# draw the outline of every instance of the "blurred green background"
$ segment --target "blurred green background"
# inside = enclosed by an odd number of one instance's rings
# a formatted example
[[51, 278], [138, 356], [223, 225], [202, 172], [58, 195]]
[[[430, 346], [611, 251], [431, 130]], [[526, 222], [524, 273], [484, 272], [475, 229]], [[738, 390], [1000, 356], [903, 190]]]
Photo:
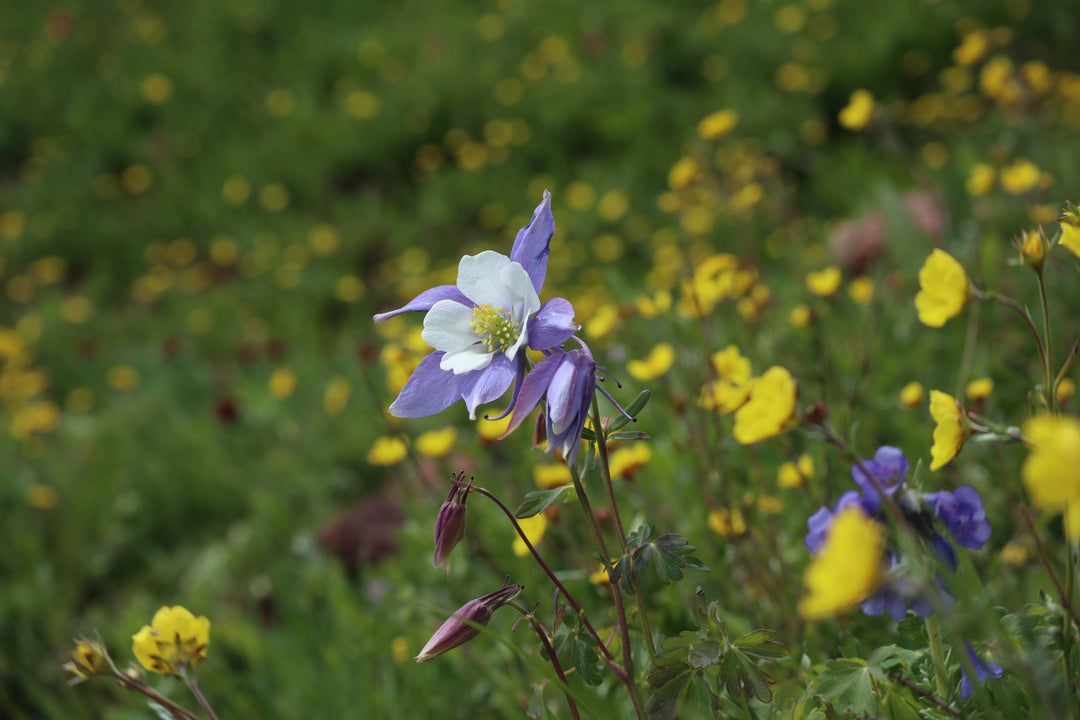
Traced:
[[[864, 455], [886, 441], [926, 459], [930, 427], [922, 416], [897, 411], [895, 395], [909, 379], [953, 391], [964, 332], [920, 330], [911, 308], [918, 265], [936, 242], [962, 258], [975, 280], [1035, 299], [1029, 280], [1005, 265], [1011, 236], [1054, 218], [1080, 184], [1080, 19], [1073, 0], [873, 3], [839, 0], [680, 2], [316, 2], [8, 2], [0, 13], [0, 485], [5, 505], [0, 570], [0, 715], [10, 718], [151, 718], [145, 705], [103, 682], [69, 689], [61, 668], [75, 635], [100, 632], [119, 664], [129, 659], [130, 637], [162, 605], [182, 604], [214, 623], [201, 684], [222, 717], [520, 717], [542, 672], [489, 637], [428, 665], [409, 661], [450, 610], [513, 575], [547, 611], [543, 577], [511, 552], [511, 533], [488, 506], [470, 507], [470, 552], [459, 552], [451, 579], [430, 567], [430, 530], [450, 473], [464, 469], [515, 504], [533, 485], [532, 466], [549, 460], [531, 449], [525, 430], [499, 444], [479, 443], [460, 406], [429, 420], [394, 424], [383, 413], [417, 355], [414, 319], [376, 331], [370, 317], [453, 275], [459, 256], [487, 247], [505, 252], [547, 187], [558, 226], [545, 295], [571, 298], [600, 361], [626, 381], [625, 364], [665, 340], [679, 348], [677, 367], [656, 383], [628, 381], [624, 402], [646, 385], [658, 393], [640, 425], [655, 436], [651, 460], [626, 487], [625, 516], [686, 534], [713, 571], [656, 594], [660, 629], [671, 635], [684, 627], [695, 582], [723, 601], [735, 624], [778, 628], [795, 655], [821, 660], [842, 641], [889, 642], [885, 623], [855, 618], [835, 634], [802, 627], [795, 615], [805, 516], [845, 488], [847, 466], [816, 449], [817, 483], [768, 512], [756, 504], [782, 459], [810, 448], [802, 437], [781, 448], [741, 449], [708, 434], [725, 465], [686, 459], [702, 427], [692, 414], [710, 352], [738, 342], [758, 370], [785, 363], [801, 380], [806, 401], [829, 400], [842, 427], [855, 427]], [[710, 319], [641, 315], [637, 297], [678, 290], [679, 270], [715, 252], [730, 252], [757, 270], [769, 294], [755, 311], [730, 305]], [[1006, 316], [987, 310], [990, 339], [972, 359], [973, 372], [998, 379], [999, 414], [1021, 419], [1035, 362], [1022, 328], [994, 328]], [[831, 263], [874, 280], [873, 307], [833, 302], [817, 333], [790, 325], [789, 310], [809, 302], [802, 276]], [[590, 607], [604, 607], [581, 524], [569, 506], [543, 542]], [[876, 99], [874, 120], [863, 130], [843, 128], [837, 116], [860, 87]], [[750, 528], [733, 539], [705, 525], [709, 508], [744, 506]], [[1016, 484], [993, 499], [997, 550], [1009, 540]], [[1075, 271], [1060, 267], [1049, 283], [1076, 310]], [[997, 583], [1013, 601], [1032, 596], [1021, 567]], [[735, 126], [714, 139], [697, 124], [727, 108]], [[409, 456], [373, 452], [377, 438], [409, 438]], [[592, 704], [621, 715], [618, 687], [602, 687]], [[536, 644], [504, 619], [493, 631], [523, 648]], [[424, 431], [455, 432], [453, 445], [414, 442]], [[799, 667], [779, 672], [797, 697]]]

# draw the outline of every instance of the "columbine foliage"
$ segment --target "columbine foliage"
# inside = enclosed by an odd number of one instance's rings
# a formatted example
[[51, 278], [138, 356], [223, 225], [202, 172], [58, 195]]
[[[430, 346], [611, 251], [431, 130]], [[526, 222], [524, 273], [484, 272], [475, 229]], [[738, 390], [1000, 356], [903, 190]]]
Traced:
[[707, 567], [693, 555], [695, 549], [684, 537], [670, 532], [651, 540], [653, 529], [649, 524], [643, 524], [627, 536], [627, 543], [624, 554], [609, 568], [611, 582], [620, 582], [627, 592], [634, 593], [632, 574], [643, 575], [648, 568], [652, 566], [659, 580], [665, 584], [681, 580], [684, 575], [683, 569], [703, 570], [708, 571]]
[[678, 636], [667, 639], [655, 658], [655, 664], [646, 679], [655, 690], [646, 706], [651, 717], [661, 720], [675, 717], [682, 695], [690, 693], [707, 696], [714, 710], [723, 707], [726, 698], [736, 701], [753, 699], [763, 702], [771, 701], [773, 676], [760, 665], [787, 656], [787, 649], [774, 639], [776, 633], [762, 629], [754, 630], [731, 640], [717, 601], [706, 602], [704, 592], [698, 588], [693, 611], [700, 629], [682, 632]]

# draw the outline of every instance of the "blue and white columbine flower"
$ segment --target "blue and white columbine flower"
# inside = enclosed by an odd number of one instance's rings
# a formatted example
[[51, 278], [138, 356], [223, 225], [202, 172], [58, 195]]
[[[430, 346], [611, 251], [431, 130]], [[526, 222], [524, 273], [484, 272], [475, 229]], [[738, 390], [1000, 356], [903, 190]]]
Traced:
[[456, 285], [441, 285], [423, 292], [401, 308], [373, 316], [376, 324], [404, 312], [427, 311], [422, 338], [435, 349], [420, 363], [388, 410], [393, 415], [408, 419], [436, 414], [460, 399], [465, 401], [471, 420], [476, 418], [476, 407], [501, 397], [513, 384], [517, 392], [526, 369], [525, 347], [545, 351], [562, 344], [578, 329], [572, 305], [564, 298], [555, 298], [541, 304], [539, 296], [546, 274], [549, 246], [555, 228], [550, 206], [550, 194], [546, 191], [529, 224], [518, 232], [509, 257], [490, 250], [460, 259]]

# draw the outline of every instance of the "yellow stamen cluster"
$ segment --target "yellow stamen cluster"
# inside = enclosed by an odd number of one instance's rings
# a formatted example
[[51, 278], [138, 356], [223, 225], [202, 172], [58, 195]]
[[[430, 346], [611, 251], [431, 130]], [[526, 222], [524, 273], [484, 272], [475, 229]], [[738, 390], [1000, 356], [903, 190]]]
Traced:
[[509, 312], [501, 308], [495, 308], [489, 304], [484, 304], [473, 308], [473, 318], [470, 324], [472, 331], [481, 338], [480, 342], [484, 345], [489, 352], [499, 351], [504, 352], [517, 340], [521, 332], [521, 323], [516, 323], [511, 320]]

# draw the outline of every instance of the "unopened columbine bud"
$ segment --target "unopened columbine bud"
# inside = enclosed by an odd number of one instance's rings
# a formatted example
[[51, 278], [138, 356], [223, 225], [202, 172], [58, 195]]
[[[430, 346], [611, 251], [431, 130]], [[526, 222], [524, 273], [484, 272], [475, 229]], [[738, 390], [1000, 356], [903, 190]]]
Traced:
[[416, 658], [418, 663], [427, 661], [452, 649], [470, 640], [478, 634], [477, 626], [486, 626], [495, 611], [514, 598], [524, 589], [521, 584], [505, 584], [501, 589], [470, 601], [457, 610], [431, 637]]
[[466, 500], [472, 484], [464, 485], [457, 484], [463, 481], [464, 472], [455, 477], [455, 482], [439, 511], [434, 525], [434, 567], [438, 568], [444, 564], [455, 547], [464, 536], [466, 524]]

